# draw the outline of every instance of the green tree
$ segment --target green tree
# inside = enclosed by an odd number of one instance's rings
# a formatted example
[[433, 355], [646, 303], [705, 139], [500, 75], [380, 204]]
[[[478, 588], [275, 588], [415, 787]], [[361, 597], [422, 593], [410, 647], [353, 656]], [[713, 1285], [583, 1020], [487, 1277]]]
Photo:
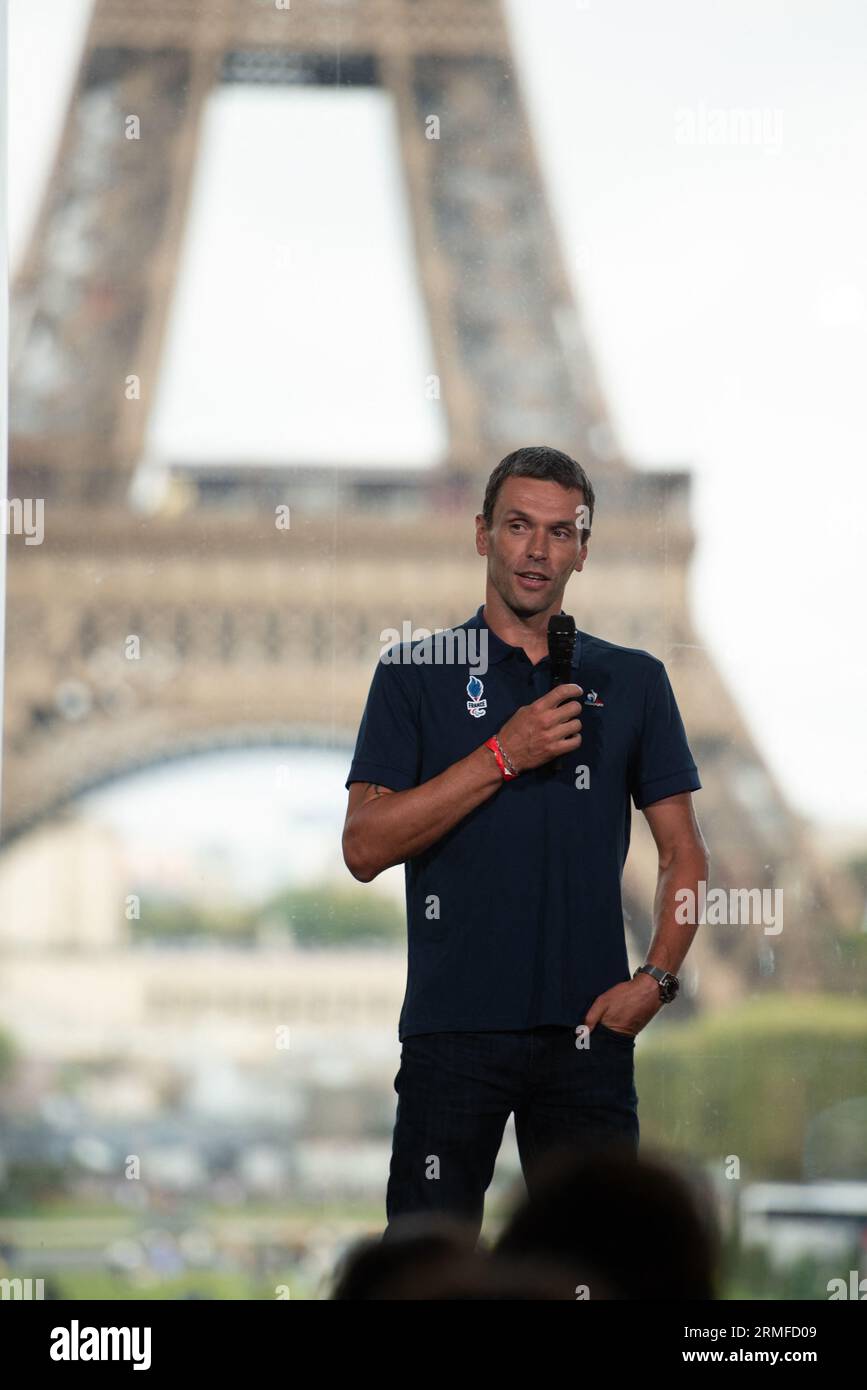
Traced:
[[292, 934], [297, 944], [303, 947], [333, 947], [399, 943], [405, 939], [405, 915], [392, 900], [383, 896], [324, 886], [287, 889], [269, 900], [264, 906], [263, 913], [269, 922], [283, 923]]

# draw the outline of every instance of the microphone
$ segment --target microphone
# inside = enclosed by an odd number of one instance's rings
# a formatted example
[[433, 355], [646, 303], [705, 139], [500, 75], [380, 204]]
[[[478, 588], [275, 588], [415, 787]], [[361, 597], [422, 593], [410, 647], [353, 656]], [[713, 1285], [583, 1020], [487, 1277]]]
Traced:
[[[576, 639], [576, 625], [573, 616], [562, 613], [549, 617], [547, 634], [550, 665], [550, 688], [553, 689], [559, 685], [571, 682], [571, 665]], [[561, 757], [557, 756], [549, 765], [552, 772], [559, 772], [561, 768]]]

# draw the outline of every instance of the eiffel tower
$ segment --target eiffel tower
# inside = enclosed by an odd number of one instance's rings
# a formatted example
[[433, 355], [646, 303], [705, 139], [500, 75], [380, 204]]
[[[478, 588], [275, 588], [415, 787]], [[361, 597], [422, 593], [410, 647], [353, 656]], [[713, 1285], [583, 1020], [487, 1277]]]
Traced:
[[[695, 801], [712, 855], [714, 884], [785, 889], [786, 929], [779, 943], [756, 926], [700, 930], [690, 959], [696, 998], [720, 1003], [762, 975], [792, 984], [822, 981], [827, 955], [815, 925], [854, 917], [855, 898], [817, 862], [805, 823], [789, 809], [690, 620], [686, 583], [693, 544], [687, 471], [641, 472], [622, 455], [555, 236], [499, 0], [292, 0], [289, 7], [241, 0], [96, 0], [60, 143], [29, 247], [12, 289], [10, 498], [44, 498], [46, 540], [33, 548], [10, 536], [3, 843], [9, 843], [87, 789], [149, 764], [223, 746], [307, 743], [350, 751], [383, 633], [405, 621], [430, 630], [463, 622], [483, 600], [483, 571], [471, 539], [486, 476], [501, 456], [522, 444], [552, 444], [582, 460], [599, 497], [589, 564], [565, 598], [581, 629], [659, 654], [669, 669], [704, 784]], [[173, 503], [146, 514], [130, 504], [162, 355], [207, 102], [221, 83], [376, 87], [388, 94], [395, 112], [407, 205], [449, 441], [446, 459], [429, 470], [293, 465], [188, 470]], [[623, 888], [627, 923], [635, 953], [647, 943], [656, 861], [649, 834], [638, 816]], [[291, 503], [291, 545], [274, 527], [274, 506]], [[138, 115], [147, 141], [125, 138], [128, 113]], [[141, 638], [141, 660], [124, 659], [128, 634]], [[441, 121], [440, 139], [427, 138], [432, 115]], [[124, 390], [131, 376], [141, 384], [135, 401]]]

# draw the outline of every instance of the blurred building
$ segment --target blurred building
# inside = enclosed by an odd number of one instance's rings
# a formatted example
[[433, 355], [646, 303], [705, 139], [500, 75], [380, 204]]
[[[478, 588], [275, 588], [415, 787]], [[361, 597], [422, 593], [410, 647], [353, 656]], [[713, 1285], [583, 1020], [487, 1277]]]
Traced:
[[0, 859], [0, 954], [45, 955], [65, 950], [91, 952], [119, 949], [129, 940], [123, 908], [127, 879], [117, 837], [108, 829], [88, 821], [63, 817], [39, 826], [30, 836], [10, 846]]
[[131, 1064], [171, 1062], [184, 1066], [200, 1056], [271, 1067], [282, 1057], [300, 1056], [324, 1078], [327, 1072], [351, 1077], [363, 1066], [366, 1052], [377, 1060], [396, 1051], [394, 1021], [399, 1013], [407, 976], [404, 950], [348, 950], [318, 951], [258, 948], [249, 950], [213, 947], [183, 949], [151, 945], [116, 950], [3, 954], [0, 1023], [32, 1057], [56, 1061], [125, 1061]]

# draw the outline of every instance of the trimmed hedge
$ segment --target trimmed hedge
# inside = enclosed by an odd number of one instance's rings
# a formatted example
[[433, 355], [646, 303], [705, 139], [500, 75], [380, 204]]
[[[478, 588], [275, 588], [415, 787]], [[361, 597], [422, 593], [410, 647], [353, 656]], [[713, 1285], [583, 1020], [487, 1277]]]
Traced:
[[639, 1038], [636, 1050], [636, 1078], [642, 1141], [711, 1162], [738, 1155], [742, 1178], [788, 1180], [834, 1179], [867, 1180], [867, 1003], [857, 997], [808, 994], [755, 996], [732, 1009], [706, 1014], [680, 1025], [659, 1013]]

